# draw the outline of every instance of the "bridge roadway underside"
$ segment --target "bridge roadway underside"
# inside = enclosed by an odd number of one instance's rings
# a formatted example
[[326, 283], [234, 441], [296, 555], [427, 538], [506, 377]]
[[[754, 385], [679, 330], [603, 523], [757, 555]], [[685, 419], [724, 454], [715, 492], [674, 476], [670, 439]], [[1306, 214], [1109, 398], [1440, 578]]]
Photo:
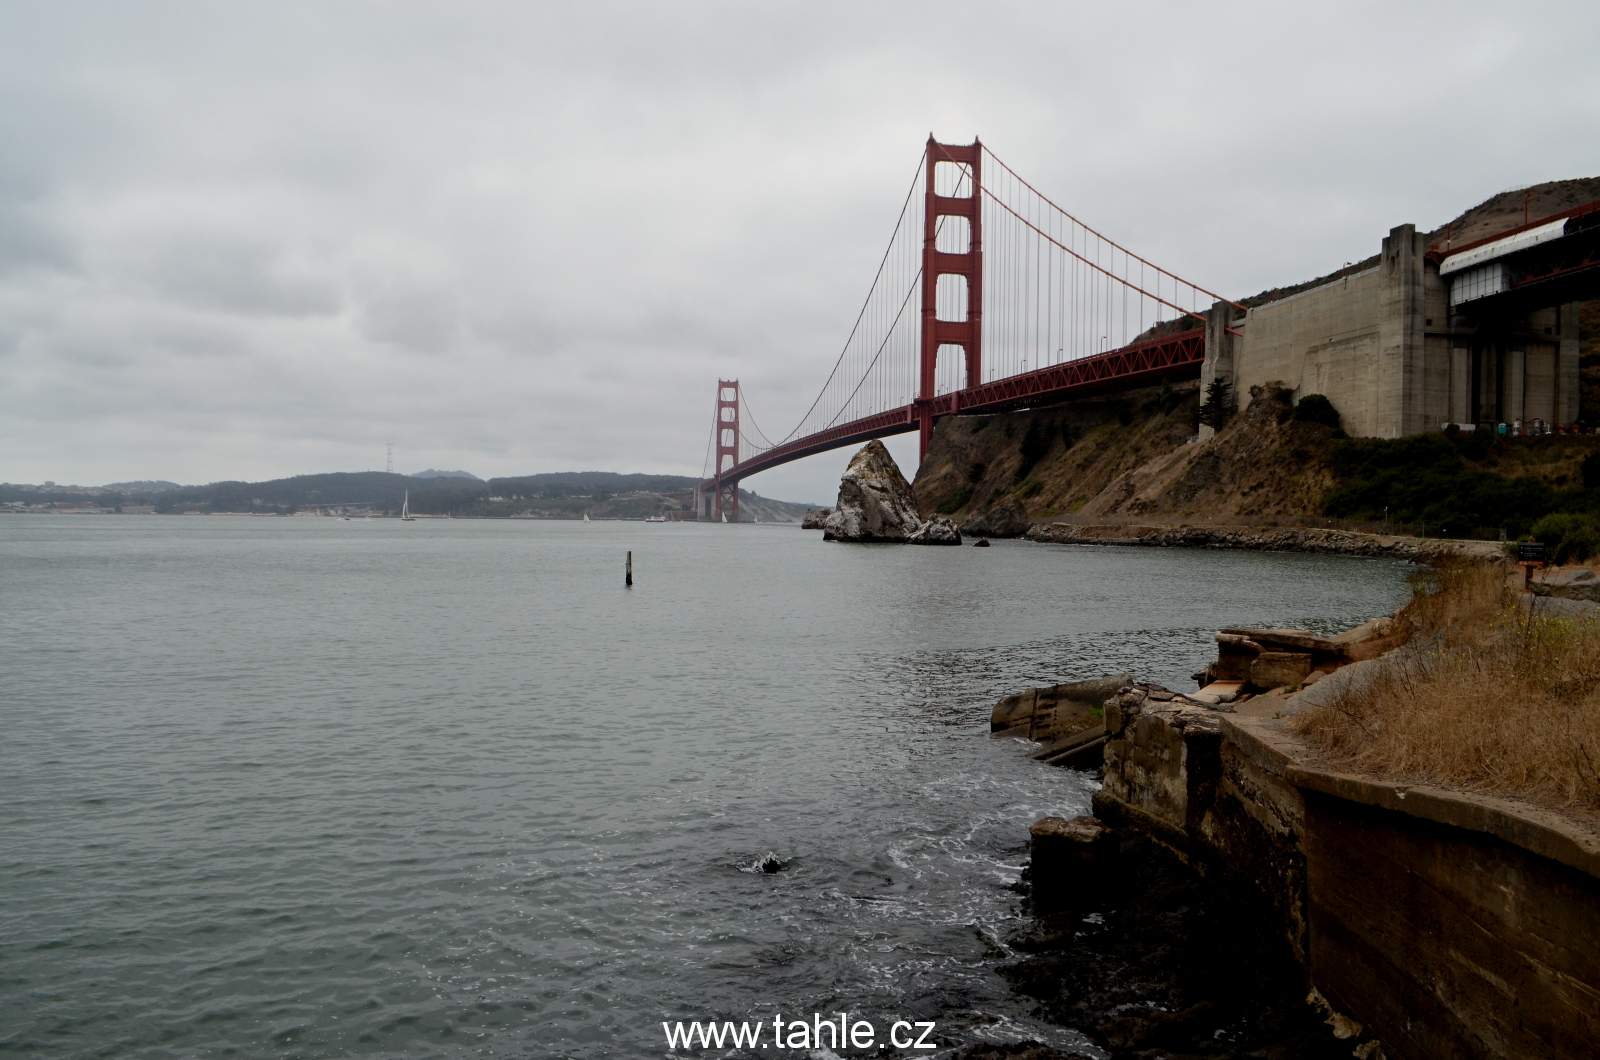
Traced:
[[[1199, 378], [1205, 353], [1205, 328], [1198, 328], [1029, 372], [878, 413], [787, 442], [734, 466], [719, 477], [724, 485], [801, 458], [879, 438], [916, 431], [925, 410], [934, 416], [991, 414], [1152, 385], [1161, 382]], [[719, 479], [713, 478], [701, 483], [702, 490], [714, 489]]]

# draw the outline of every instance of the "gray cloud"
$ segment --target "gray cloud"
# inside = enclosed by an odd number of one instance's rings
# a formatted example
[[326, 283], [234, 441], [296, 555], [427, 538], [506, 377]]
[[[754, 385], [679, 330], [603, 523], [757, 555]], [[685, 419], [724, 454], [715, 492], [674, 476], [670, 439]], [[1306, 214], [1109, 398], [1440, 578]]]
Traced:
[[[1307, 11], [1278, 5], [843, 4], [12, 4], [0, 10], [0, 479], [96, 482], [157, 476], [189, 481], [382, 466], [384, 441], [394, 437], [403, 467], [464, 467], [481, 475], [583, 468], [697, 473], [703, 456], [715, 378], [741, 377], [764, 429], [781, 433], [808, 405], [849, 330], [928, 132], [963, 141], [976, 134], [1041, 188], [1108, 233], [1194, 280], [1236, 295], [1311, 276], [1373, 252], [1385, 230], [1407, 220], [1430, 226], [1508, 185], [1599, 172], [1597, 23], [1586, 6], [1414, 5], [1356, 4]], [[749, 484], [777, 496], [825, 499], [847, 455], [840, 452], [767, 473]]]

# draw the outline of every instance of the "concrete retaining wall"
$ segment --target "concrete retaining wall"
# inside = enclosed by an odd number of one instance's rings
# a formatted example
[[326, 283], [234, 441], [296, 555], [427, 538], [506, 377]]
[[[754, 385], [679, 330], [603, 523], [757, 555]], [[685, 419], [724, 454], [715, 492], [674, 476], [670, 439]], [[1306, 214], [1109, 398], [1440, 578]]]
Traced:
[[[1232, 381], [1235, 395], [1248, 394], [1250, 387], [1279, 383], [1299, 397], [1316, 392], [1327, 396], [1341, 414], [1344, 428], [1354, 436], [1395, 437], [1441, 429], [1445, 424], [1542, 420], [1555, 425], [1574, 422], [1578, 415], [1578, 305], [1539, 310], [1516, 320], [1474, 320], [1450, 310], [1447, 285], [1413, 225], [1402, 225], [1389, 232], [1377, 266], [1249, 310], [1242, 320], [1231, 320], [1234, 310], [1221, 304], [1212, 311], [1202, 385], [1217, 377]], [[1230, 319], [1233, 335], [1216, 323]]]
[[1095, 799], [1095, 815], [1111, 824], [1145, 830], [1245, 898], [1271, 904], [1309, 981], [1364, 1039], [1379, 1041], [1386, 1060], [1433, 1060], [1446, 1057], [1591, 1058], [1600, 1039], [1600, 840], [1561, 816], [1502, 799], [1376, 781], [1320, 768], [1280, 720], [1245, 718], [1162, 702], [1107, 712], [1106, 783]]

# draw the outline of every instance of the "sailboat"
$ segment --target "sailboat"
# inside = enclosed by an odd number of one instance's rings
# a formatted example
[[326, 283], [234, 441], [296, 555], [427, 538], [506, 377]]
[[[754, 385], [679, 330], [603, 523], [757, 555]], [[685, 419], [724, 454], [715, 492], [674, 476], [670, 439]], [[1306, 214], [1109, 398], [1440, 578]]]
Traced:
[[416, 521], [409, 513], [409, 490], [406, 490], [403, 501], [400, 519], [403, 521]]
[[584, 512], [582, 521], [586, 523], [591, 521], [587, 512]]

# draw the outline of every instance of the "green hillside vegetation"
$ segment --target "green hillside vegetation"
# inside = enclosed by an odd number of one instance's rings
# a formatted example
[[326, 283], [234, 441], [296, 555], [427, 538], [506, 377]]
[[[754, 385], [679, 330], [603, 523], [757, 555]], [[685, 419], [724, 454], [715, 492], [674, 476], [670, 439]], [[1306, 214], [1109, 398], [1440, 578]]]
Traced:
[[694, 488], [699, 480], [693, 477], [669, 475], [623, 474], [608, 472], [563, 472], [490, 479], [487, 485], [493, 495], [516, 494], [520, 496], [549, 498], [591, 496], [597, 493], [616, 494], [638, 492], [669, 493]]
[[156, 492], [145, 503], [155, 503], [158, 512], [207, 511], [288, 513], [305, 506], [322, 505], [369, 506], [379, 508], [398, 507], [406, 489], [440, 480], [413, 480], [406, 476], [381, 472], [356, 472], [304, 475], [256, 483], [225, 481]]
[[1446, 536], [1468, 535], [1479, 529], [1505, 528], [1512, 535], [1526, 534], [1538, 520], [1551, 513], [1589, 513], [1600, 511], [1600, 439], [1578, 436], [1488, 439], [1452, 432], [1389, 440], [1352, 438], [1334, 449], [1328, 462], [1339, 484], [1324, 498], [1323, 511], [1330, 516], [1372, 519], [1386, 518], [1395, 522], [1423, 522]]

